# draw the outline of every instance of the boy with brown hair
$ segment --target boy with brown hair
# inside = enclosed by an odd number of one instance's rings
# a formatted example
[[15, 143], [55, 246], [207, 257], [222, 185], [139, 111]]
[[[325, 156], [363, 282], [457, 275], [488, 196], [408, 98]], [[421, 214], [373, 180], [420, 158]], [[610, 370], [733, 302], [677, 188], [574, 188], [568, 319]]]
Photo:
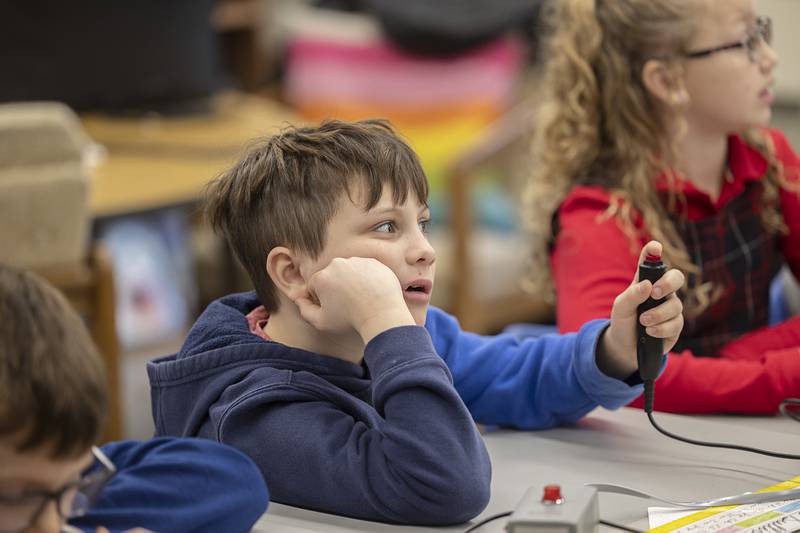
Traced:
[[[598, 405], [616, 409], [642, 392], [636, 381], [636, 307], [652, 293], [665, 301], [645, 315], [650, 335], [665, 339], [665, 350], [674, 344], [682, 325], [680, 302], [674, 294], [684, 280], [678, 271], [670, 271], [653, 287], [650, 282], [634, 283], [620, 295], [610, 321], [589, 322], [578, 334], [517, 341], [509, 336], [486, 337], [462, 332], [454, 318], [428, 305], [435, 273], [435, 253], [427, 239], [427, 180], [414, 153], [384, 121], [328, 122], [316, 127], [292, 127], [255, 145], [226, 173], [208, 187], [207, 212], [214, 226], [223, 233], [250, 276], [256, 292], [227, 296], [211, 304], [196, 323], [179, 353], [148, 364], [157, 434], [201, 436], [234, 445], [253, 457], [267, 480], [275, 502], [373, 520], [434, 525], [458, 523], [478, 515], [488, 502], [491, 465], [474, 421], [536, 429], [574, 421]], [[649, 243], [645, 252], [660, 254], [660, 244]]]
[[198, 439], [156, 439], [144, 442], [121, 441], [98, 448], [93, 446], [100, 435], [108, 402], [104, 368], [82, 321], [58, 291], [37, 276], [0, 265], [0, 463], [0, 532], [38, 532], [122, 530], [140, 526], [162, 533], [185, 531], [248, 531], [266, 507], [268, 497], [261, 474], [246, 456], [228, 447]]

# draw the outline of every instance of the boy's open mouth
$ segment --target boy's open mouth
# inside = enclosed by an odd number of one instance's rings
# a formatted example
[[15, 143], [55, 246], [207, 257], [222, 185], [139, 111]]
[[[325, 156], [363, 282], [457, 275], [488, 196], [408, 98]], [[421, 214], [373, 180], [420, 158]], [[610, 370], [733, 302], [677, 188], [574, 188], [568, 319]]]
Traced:
[[415, 280], [410, 283], [405, 287], [404, 292], [408, 294], [409, 293], [417, 293], [427, 295], [429, 295], [432, 289], [432, 282], [428, 280], [421, 279], [419, 280]]

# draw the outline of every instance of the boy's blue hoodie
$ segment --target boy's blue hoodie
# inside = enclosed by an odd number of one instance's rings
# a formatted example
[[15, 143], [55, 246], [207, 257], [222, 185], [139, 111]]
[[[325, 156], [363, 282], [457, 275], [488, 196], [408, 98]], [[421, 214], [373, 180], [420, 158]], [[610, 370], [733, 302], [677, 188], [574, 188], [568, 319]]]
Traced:
[[200, 436], [234, 445], [254, 459], [267, 481], [273, 501], [360, 518], [411, 524], [448, 524], [462, 522], [479, 514], [489, 500], [490, 461], [472, 418], [479, 422], [529, 428], [541, 428], [575, 421], [598, 405], [616, 409], [641, 394], [641, 388], [603, 375], [595, 364], [595, 344], [607, 321], [590, 322], [578, 334], [532, 339], [521, 343], [509, 336], [485, 337], [462, 332], [454, 318], [431, 307], [425, 328], [413, 326], [393, 328], [378, 335], [365, 347], [364, 366], [267, 341], [250, 332], [246, 315], [260, 304], [254, 293], [235, 294], [213, 302], [197, 321], [179, 353], [148, 364], [156, 431], [160, 435]]

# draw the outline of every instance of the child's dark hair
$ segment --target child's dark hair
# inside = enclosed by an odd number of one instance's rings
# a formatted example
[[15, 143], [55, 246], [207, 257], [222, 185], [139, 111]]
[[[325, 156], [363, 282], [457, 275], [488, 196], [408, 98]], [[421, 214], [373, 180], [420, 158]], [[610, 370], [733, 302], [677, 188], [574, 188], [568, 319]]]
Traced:
[[428, 184], [416, 154], [395, 132], [387, 121], [378, 119], [353, 122], [331, 120], [314, 127], [289, 127], [277, 134], [254, 143], [233, 167], [207, 186], [204, 211], [214, 229], [225, 236], [237, 257], [247, 271], [261, 301], [269, 312], [278, 310], [278, 298], [273, 284], [266, 272], [266, 256], [275, 246], [284, 246], [316, 257], [324, 248], [327, 226], [345, 192], [352, 200], [353, 186], [362, 185], [367, 202], [363, 207], [368, 210], [378, 203], [385, 185], [391, 188], [395, 203], [403, 204], [411, 190], [420, 202], [427, 206]]
[[0, 436], [11, 438], [18, 452], [46, 450], [52, 458], [74, 457], [84, 453], [97, 441], [102, 430], [107, 408], [107, 388], [103, 364], [81, 318], [72, 308], [59, 291], [34, 274], [0, 265], [0, 384]]

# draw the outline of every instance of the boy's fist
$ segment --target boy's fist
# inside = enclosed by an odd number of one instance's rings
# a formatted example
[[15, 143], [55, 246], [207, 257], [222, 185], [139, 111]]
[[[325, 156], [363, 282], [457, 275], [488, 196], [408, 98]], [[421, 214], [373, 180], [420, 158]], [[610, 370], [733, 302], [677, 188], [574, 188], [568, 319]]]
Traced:
[[334, 333], [341, 333], [352, 327], [359, 334], [365, 344], [378, 334], [393, 327], [416, 324], [405, 302], [399, 280], [393, 271], [374, 258], [351, 257], [347, 258], [335, 258], [324, 268], [311, 275], [308, 282], [309, 295], [295, 300], [302, 318], [319, 330]]

